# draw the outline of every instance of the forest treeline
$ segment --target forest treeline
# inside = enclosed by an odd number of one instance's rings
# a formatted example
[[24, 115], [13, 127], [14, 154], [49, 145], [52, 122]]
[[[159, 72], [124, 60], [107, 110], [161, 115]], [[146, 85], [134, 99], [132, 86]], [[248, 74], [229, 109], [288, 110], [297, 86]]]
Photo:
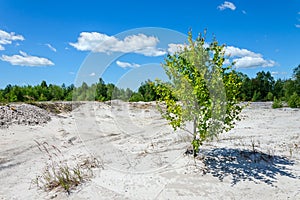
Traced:
[[[74, 100], [85, 101], [90, 101], [94, 100], [99, 101], [105, 101], [115, 99], [120, 99], [126, 101], [156, 101], [160, 95], [156, 93], [156, 83], [149, 80], [141, 84], [137, 91], [135, 92], [128, 88], [126, 89], [119, 88], [111, 83], [106, 84], [101, 77], [98, 82], [90, 85], [84, 82], [80, 87], [75, 87], [73, 84], [69, 86], [64, 85], [47, 84], [46, 81], [42, 81], [41, 84], [33, 86], [29, 85], [25, 86], [8, 85], [3, 89], [0, 90], [0, 102], [6, 103], [11, 102], [21, 102], [44, 101], [70, 101]], [[240, 72], [234, 72], [238, 75], [241, 86], [239, 97], [239, 101], [274, 101], [274, 107], [282, 107], [283, 102], [287, 102], [290, 107], [300, 107], [300, 65], [294, 69], [292, 78], [284, 80], [280, 79], [275, 80], [271, 73], [263, 71], [258, 72], [254, 78], [249, 78], [247, 75]]]

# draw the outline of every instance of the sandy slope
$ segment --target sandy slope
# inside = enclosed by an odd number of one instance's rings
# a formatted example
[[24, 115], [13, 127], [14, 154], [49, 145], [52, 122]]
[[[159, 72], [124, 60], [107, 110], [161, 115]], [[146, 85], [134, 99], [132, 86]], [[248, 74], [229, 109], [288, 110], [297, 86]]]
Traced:
[[[83, 105], [69, 113], [57, 115], [52, 115], [52, 119], [48, 124], [41, 126], [26, 126], [14, 125], [6, 129], [0, 129], [0, 199], [152, 199], [300, 199], [300, 110], [287, 108], [272, 110], [269, 103], [253, 103], [242, 112], [242, 119], [233, 130], [220, 136], [218, 140], [206, 143], [202, 149], [202, 156], [195, 160], [191, 157], [183, 154], [189, 145], [189, 139], [187, 134], [181, 131], [174, 132], [160, 116], [156, 110], [154, 103], [138, 103], [130, 104], [114, 101], [110, 104], [91, 102]], [[91, 180], [81, 185], [69, 195], [60, 191], [45, 192], [37, 188], [31, 181], [41, 173], [45, 163], [45, 155], [39, 151], [34, 140], [41, 142], [45, 141], [60, 148], [66, 160], [74, 160], [74, 156], [79, 157], [94, 154], [104, 166], [94, 171], [95, 176]]]

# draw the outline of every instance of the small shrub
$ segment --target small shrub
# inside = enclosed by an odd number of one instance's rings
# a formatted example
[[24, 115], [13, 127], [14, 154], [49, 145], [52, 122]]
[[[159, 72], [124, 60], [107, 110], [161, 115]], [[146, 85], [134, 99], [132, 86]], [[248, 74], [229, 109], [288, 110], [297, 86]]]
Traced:
[[41, 175], [37, 176], [33, 181], [37, 186], [37, 187], [46, 191], [50, 191], [56, 188], [61, 188], [69, 194], [70, 194], [70, 191], [83, 182], [89, 180], [93, 175], [92, 168], [96, 168], [101, 167], [97, 159], [92, 157], [85, 157], [84, 159], [78, 160], [80, 157], [74, 157], [75, 162], [71, 165], [63, 158], [63, 154], [61, 152], [56, 146], [52, 145], [50, 146], [47, 142], [39, 143], [38, 141], [34, 141], [37, 143], [39, 150], [47, 155], [47, 160], [46, 165]]
[[253, 95], [252, 100], [254, 102], [259, 101], [261, 97], [261, 93], [256, 91], [255, 91]]
[[292, 96], [288, 99], [288, 106], [292, 108], [296, 108], [300, 107], [300, 98], [296, 92], [294, 92]]
[[268, 92], [266, 99], [268, 101], [272, 101], [274, 97], [273, 93], [272, 92]]
[[275, 108], [273, 109], [278, 108], [282, 108], [283, 107], [283, 103], [279, 98], [278, 100], [275, 96], [274, 98], [274, 102], [273, 100], [272, 108]]
[[135, 93], [130, 97], [129, 102], [135, 102], [144, 101], [144, 100], [143, 96], [139, 93]]

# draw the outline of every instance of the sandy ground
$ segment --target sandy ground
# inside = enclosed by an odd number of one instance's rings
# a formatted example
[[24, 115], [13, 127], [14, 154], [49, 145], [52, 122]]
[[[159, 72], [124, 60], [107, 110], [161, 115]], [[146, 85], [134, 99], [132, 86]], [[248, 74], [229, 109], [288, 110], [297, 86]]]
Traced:
[[[242, 119], [232, 131], [223, 134], [216, 140], [205, 143], [201, 149], [201, 155], [196, 159], [184, 153], [189, 146], [189, 136], [182, 131], [174, 132], [165, 120], [161, 118], [155, 107], [155, 103], [135, 103], [129, 104], [115, 101], [111, 104], [92, 102], [82, 105], [71, 112], [51, 115], [51, 121], [46, 124], [36, 126], [12, 125], [8, 128], [0, 128], [0, 199], [173, 199], [300, 199], [300, 110], [287, 108], [277, 109], [271, 109], [271, 103], [254, 103], [244, 109], [241, 115]], [[41, 174], [47, 160], [47, 156], [39, 150], [35, 141], [42, 143], [46, 142], [60, 149], [66, 162], [72, 162], [77, 158], [91, 155], [97, 158], [102, 166], [94, 170], [94, 175], [92, 179], [81, 184], [69, 194], [60, 190], [46, 192], [35, 185], [33, 180]]]

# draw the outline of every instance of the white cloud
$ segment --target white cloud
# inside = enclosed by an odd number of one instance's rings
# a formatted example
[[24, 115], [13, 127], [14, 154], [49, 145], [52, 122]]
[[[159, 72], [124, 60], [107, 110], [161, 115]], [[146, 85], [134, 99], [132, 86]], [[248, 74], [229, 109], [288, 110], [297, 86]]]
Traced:
[[[186, 48], [190, 48], [185, 44], [179, 44], [171, 43], [167, 45], [169, 46], [168, 47], [167, 52], [172, 55], [173, 54], [177, 52], [177, 53], [182, 51]], [[204, 48], [208, 48], [209, 46], [209, 44], [205, 42], [203, 45]]]
[[54, 52], [58, 51], [55, 49], [57, 48], [55, 48], [51, 45], [47, 43], [48, 44], [45, 44], [48, 48]]
[[223, 64], [225, 65], [229, 65], [232, 64], [229, 59], [225, 59]]
[[276, 71], [272, 71], [271, 74], [272, 76], [279, 75], [285, 75], [288, 73], [284, 71], [280, 72]]
[[243, 57], [247, 56], [252, 57], [262, 57], [262, 55], [257, 53], [252, 52], [246, 49], [242, 49], [232, 46], [228, 46], [226, 47], [225, 48], [225, 54], [226, 56], [237, 57]]
[[169, 54], [174, 54], [174, 53], [182, 51], [186, 45], [182, 44], [177, 44], [171, 43], [169, 44], [168, 45], [168, 50], [167, 50]]
[[96, 75], [93, 71], [91, 74], [88, 75], [92, 77], [95, 76], [96, 76]]
[[233, 61], [236, 62], [235, 67], [240, 68], [246, 68], [265, 67], [272, 67], [276, 65], [276, 63], [272, 60], [265, 60], [261, 54], [250, 51], [246, 49], [242, 49], [232, 46], [228, 46], [226, 47], [225, 48], [225, 55], [230, 57], [233, 58]]
[[218, 7], [219, 10], [223, 10], [228, 9], [235, 10], [236, 8], [236, 6], [231, 2], [225, 1], [224, 3], [219, 6]]
[[237, 58], [232, 60], [235, 62], [235, 67], [238, 68], [248, 68], [265, 67], [271, 67], [275, 66], [276, 63], [272, 60], [265, 60], [264, 58], [260, 57], [256, 57], [244, 56], [246, 57]]
[[296, 24], [295, 26], [296, 28], [300, 28], [300, 24]]
[[5, 49], [3, 45], [11, 44], [13, 40], [14, 41], [20, 40], [23, 41], [24, 39], [25, 38], [21, 35], [17, 35], [13, 32], [9, 33], [5, 31], [1, 30], [0, 31], [0, 50], [4, 50]]
[[13, 65], [26, 66], [38, 67], [39, 66], [51, 66], [55, 64], [51, 61], [49, 59], [40, 57], [34, 56], [29, 55], [22, 51], [19, 51], [20, 55], [11, 55], [13, 56], [2, 55], [0, 59], [3, 61], [9, 62], [9, 63]]
[[115, 52], [130, 53], [134, 53], [141, 54], [147, 56], [161, 56], [166, 54], [165, 51], [156, 47], [159, 42], [158, 38], [153, 36], [147, 36], [143, 34], [132, 35], [128, 36], [121, 40], [113, 36], [108, 36], [108, 35], [96, 32], [82, 32], [79, 37], [77, 43], [68, 43], [72, 46], [78, 50], [83, 51], [87, 51], [107, 53]]
[[118, 60], [117, 62], [116, 60], [116, 64], [120, 67], [125, 68], [129, 67], [127, 68], [135, 68], [140, 67], [140, 65], [135, 63], [122, 62]]
[[248, 13], [244, 10], [242, 10], [243, 15], [244, 14], [246, 14]]
[[[229, 57], [224, 61], [223, 65], [228, 65], [232, 63], [232, 61], [236, 62], [235, 67], [240, 68], [245, 68], [266, 67], [272, 67], [276, 65], [276, 64], [277, 63], [272, 60], [268, 60], [264, 59], [262, 55], [258, 53], [253, 52], [249, 50], [232, 46], [228, 46], [224, 48], [225, 53], [226, 54], [224, 55]], [[168, 44], [168, 53], [173, 54], [182, 50], [186, 45], [182, 44], [178, 44], [170, 43], [172, 44]], [[205, 48], [209, 46], [209, 44], [205, 43], [204, 46]]]

